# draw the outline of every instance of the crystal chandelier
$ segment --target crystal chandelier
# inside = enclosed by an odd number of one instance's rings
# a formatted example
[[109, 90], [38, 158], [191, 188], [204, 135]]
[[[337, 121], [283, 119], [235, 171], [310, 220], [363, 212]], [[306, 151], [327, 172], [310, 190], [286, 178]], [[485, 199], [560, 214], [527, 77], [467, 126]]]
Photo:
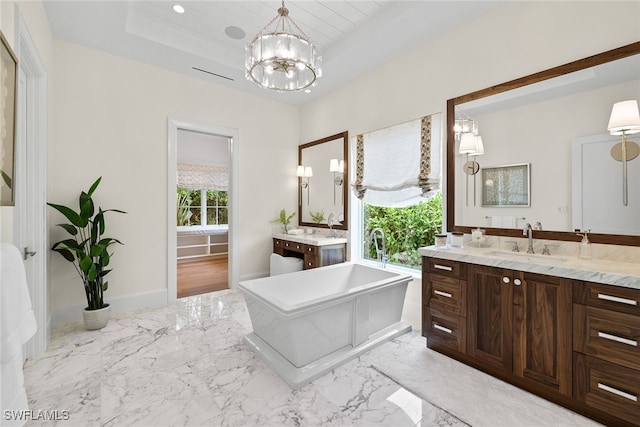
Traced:
[[265, 88], [281, 91], [299, 91], [315, 85], [322, 73], [321, 68], [321, 59], [318, 55], [315, 47], [308, 38], [289, 16], [289, 11], [284, 5], [283, 0], [277, 16], [271, 20], [245, 48], [245, 70], [247, 79], [251, 80]]

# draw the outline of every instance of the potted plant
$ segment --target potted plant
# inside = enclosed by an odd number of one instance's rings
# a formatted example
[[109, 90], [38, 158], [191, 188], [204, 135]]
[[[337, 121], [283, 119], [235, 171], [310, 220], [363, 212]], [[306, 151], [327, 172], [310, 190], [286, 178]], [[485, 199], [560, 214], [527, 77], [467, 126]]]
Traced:
[[105, 232], [105, 212], [127, 213], [120, 210], [112, 209], [104, 210], [99, 206], [96, 211], [92, 196], [101, 181], [101, 176], [91, 186], [88, 192], [81, 191], [79, 198], [79, 212], [74, 211], [71, 207], [50, 203], [46, 203], [65, 216], [70, 223], [57, 225], [64, 229], [72, 237], [58, 242], [52, 246], [52, 250], [58, 253], [74, 265], [83, 282], [87, 302], [87, 306], [82, 314], [87, 330], [102, 329], [108, 323], [110, 315], [110, 305], [104, 303], [103, 294], [108, 288], [108, 282], [103, 279], [112, 269], [107, 269], [112, 255], [107, 251], [112, 244], [122, 244], [119, 240], [102, 236]]
[[295, 215], [296, 213], [294, 212], [289, 215], [286, 214], [286, 211], [287, 210], [283, 209], [280, 211], [279, 218], [273, 221], [279, 221], [283, 226], [284, 228], [284, 234], [288, 234], [288, 230], [287, 227], [289, 223], [290, 225], [291, 220]]

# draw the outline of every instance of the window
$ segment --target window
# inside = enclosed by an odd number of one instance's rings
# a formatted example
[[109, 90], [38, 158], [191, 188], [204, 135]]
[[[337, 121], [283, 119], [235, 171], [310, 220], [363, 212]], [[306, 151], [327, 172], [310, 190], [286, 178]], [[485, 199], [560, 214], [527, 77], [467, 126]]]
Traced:
[[192, 190], [181, 188], [177, 189], [177, 226], [194, 226], [217, 225], [228, 224], [228, 192], [215, 190]]
[[385, 235], [388, 263], [414, 268], [421, 268], [421, 258], [417, 251], [419, 247], [434, 245], [435, 236], [442, 228], [442, 193], [438, 192], [431, 199], [406, 207], [381, 207], [363, 203], [363, 228], [364, 232], [363, 241], [363, 259], [377, 260], [376, 248], [374, 243], [371, 239], [371, 231], [376, 228], [381, 228]]
[[353, 186], [355, 195], [362, 200], [361, 223], [361, 259], [377, 260], [376, 243], [371, 237], [372, 230], [378, 228], [384, 232], [385, 246], [388, 263], [413, 268], [420, 268], [421, 261], [417, 248], [434, 244], [435, 236], [442, 228], [442, 194], [440, 189], [441, 115], [437, 114], [357, 136], [355, 140], [356, 148], [356, 178]]

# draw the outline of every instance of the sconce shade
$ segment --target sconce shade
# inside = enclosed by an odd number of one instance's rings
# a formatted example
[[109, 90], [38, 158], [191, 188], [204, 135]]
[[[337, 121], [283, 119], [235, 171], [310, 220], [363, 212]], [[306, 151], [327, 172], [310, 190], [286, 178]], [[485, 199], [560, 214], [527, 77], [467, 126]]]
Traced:
[[297, 165], [296, 176], [299, 177], [304, 177], [305, 171], [305, 167], [301, 165], [299, 165], [298, 167]]
[[308, 167], [310, 166], [304, 168], [304, 177], [312, 177], [313, 175], [312, 167]]
[[339, 160], [337, 159], [331, 159], [330, 162], [330, 166], [329, 171], [332, 172], [340, 172], [339, 164]]
[[478, 155], [484, 154], [484, 148], [481, 137], [472, 133], [463, 133], [461, 137], [460, 144], [459, 153], [463, 154]]
[[616, 135], [622, 135], [623, 131], [627, 134], [637, 133], [640, 132], [640, 115], [637, 100], [629, 100], [615, 103], [613, 106], [608, 126], [609, 134]]

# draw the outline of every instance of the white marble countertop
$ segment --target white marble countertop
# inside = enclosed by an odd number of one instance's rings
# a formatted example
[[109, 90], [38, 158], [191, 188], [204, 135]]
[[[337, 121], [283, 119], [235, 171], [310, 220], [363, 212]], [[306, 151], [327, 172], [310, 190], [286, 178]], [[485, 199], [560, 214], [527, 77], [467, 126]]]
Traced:
[[273, 234], [272, 238], [276, 238], [286, 240], [298, 243], [307, 244], [317, 246], [322, 246], [347, 243], [347, 238], [337, 237], [335, 238], [324, 235], [308, 234]]
[[640, 289], [640, 264], [635, 262], [624, 262], [592, 258], [593, 259], [584, 259], [573, 256], [557, 255], [542, 255], [538, 254], [530, 255], [525, 252], [512, 252], [491, 247], [440, 248], [433, 246], [418, 248], [418, 253], [422, 256], [438, 258], [476, 264], [517, 270], [549, 275], [631, 288]]

